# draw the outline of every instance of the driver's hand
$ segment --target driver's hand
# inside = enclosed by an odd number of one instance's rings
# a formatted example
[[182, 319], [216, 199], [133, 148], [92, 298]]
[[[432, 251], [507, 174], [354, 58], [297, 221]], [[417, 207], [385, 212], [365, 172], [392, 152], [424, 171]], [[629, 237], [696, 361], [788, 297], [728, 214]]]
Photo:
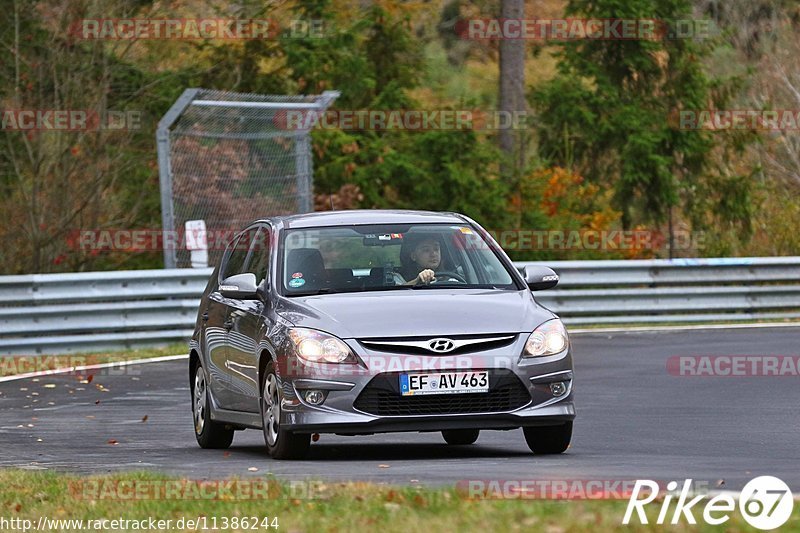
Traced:
[[433, 270], [429, 269], [424, 269], [426, 270], [421, 271], [417, 278], [417, 282], [420, 283], [427, 284], [431, 282], [435, 278], [435, 274]]

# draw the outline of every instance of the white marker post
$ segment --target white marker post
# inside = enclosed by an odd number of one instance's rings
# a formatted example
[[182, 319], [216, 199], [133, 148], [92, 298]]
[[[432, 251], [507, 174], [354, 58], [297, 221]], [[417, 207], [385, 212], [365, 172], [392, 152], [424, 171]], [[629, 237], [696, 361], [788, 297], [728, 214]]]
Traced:
[[185, 240], [187, 249], [191, 252], [191, 268], [206, 268], [208, 265], [208, 249], [206, 225], [204, 220], [190, 220], [185, 222]]

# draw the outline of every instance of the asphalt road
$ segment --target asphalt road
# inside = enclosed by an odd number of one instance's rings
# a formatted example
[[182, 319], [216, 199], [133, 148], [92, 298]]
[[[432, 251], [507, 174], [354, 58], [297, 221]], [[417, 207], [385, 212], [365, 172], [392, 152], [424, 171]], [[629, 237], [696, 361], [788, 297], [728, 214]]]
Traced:
[[199, 449], [193, 435], [185, 360], [147, 364], [95, 375], [91, 383], [82, 383], [72, 374], [0, 383], [0, 466], [55, 469], [84, 473], [101, 473], [135, 469], [151, 469], [194, 478], [215, 478], [272, 474], [280, 478], [346, 480], [443, 485], [466, 479], [631, 479], [680, 480], [691, 478], [716, 485], [722, 479], [726, 489], [736, 489], [757, 475], [777, 475], [791, 486], [800, 488], [800, 408], [798, 377], [681, 377], [668, 374], [667, 358], [677, 355], [799, 355], [800, 327], [672, 332], [585, 334], [573, 336], [578, 414], [572, 447], [564, 455], [538, 457], [530, 454], [520, 431], [483, 432], [475, 446], [448, 447], [437, 433], [388, 434], [362, 437], [323, 436], [312, 447], [308, 461], [274, 461], [265, 453], [261, 431], [239, 431], [229, 452]]

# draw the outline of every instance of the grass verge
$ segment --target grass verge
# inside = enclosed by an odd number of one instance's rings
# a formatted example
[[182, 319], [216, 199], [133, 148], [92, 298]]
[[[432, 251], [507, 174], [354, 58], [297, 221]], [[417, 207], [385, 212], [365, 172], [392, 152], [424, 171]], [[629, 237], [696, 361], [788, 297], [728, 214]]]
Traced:
[[115, 362], [129, 361], [175, 355], [188, 353], [187, 343], [176, 343], [165, 346], [122, 350], [55, 355], [38, 355], [4, 356], [0, 357], [0, 377], [59, 369]]
[[[298, 489], [299, 483], [279, 482], [270, 477], [248, 478], [239, 482], [268, 484], [268, 489], [255, 498], [245, 499], [246, 491], [231, 491], [226, 499], [224, 491], [198, 489], [198, 483], [146, 472], [115, 474], [111, 476], [85, 477], [53, 472], [14, 470], [0, 470], [0, 501], [3, 507], [0, 517], [28, 520], [35, 526], [41, 517], [52, 520], [83, 520], [84, 532], [89, 520], [107, 519], [140, 520], [171, 520], [170, 525], [159, 530], [199, 531], [202, 525], [228, 531], [377, 531], [386, 532], [445, 531], [540, 531], [551, 533], [570, 531], [718, 531], [722, 528], [702, 524], [702, 510], [694, 512], [701, 524], [689, 527], [684, 520], [677, 526], [653, 524], [661, 505], [648, 506], [650, 525], [621, 525], [627, 502], [623, 500], [565, 501], [517, 499], [496, 500], [475, 499], [454, 488], [396, 487], [359, 482], [313, 484], [313, 491]], [[727, 531], [752, 530], [735, 511], [724, 527]], [[164, 487], [170, 483], [185, 483], [195, 489], [173, 492], [171, 497], [164, 497]], [[799, 506], [795, 504], [795, 514], [780, 530], [800, 530]], [[77, 526], [49, 523], [49, 531], [76, 531]], [[118, 524], [117, 531], [137, 530], [130, 524]], [[186, 519], [198, 521], [188, 528]], [[233, 527], [234, 517], [239, 518], [237, 527]], [[245, 524], [242, 517], [253, 517]], [[183, 528], [176, 527], [183, 517]]]

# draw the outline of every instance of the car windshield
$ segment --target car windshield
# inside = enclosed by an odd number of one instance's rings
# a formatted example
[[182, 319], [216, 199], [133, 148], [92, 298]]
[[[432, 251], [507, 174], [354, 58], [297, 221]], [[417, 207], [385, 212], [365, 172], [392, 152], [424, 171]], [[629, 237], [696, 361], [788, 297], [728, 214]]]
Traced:
[[514, 290], [518, 289], [509, 271], [489, 244], [471, 226], [444, 224], [391, 224], [385, 225], [331, 227], [288, 230], [283, 232], [281, 271], [283, 293], [289, 296], [332, 293], [412, 289], [471, 288], [484, 288]]

